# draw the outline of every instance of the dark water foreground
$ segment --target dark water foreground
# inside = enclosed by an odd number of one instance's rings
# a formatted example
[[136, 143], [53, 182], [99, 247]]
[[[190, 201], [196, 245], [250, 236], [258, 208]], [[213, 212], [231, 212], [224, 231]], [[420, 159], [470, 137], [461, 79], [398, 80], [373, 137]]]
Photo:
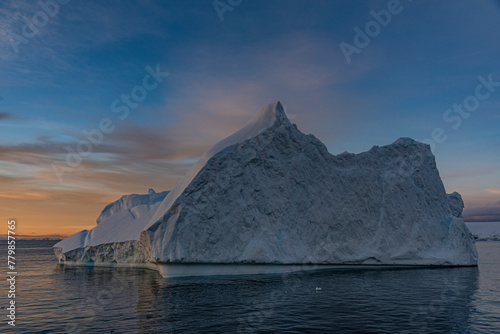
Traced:
[[[46, 241], [20, 241], [17, 248], [18, 274], [16, 285], [16, 328], [7, 325], [7, 283], [1, 295], [2, 333], [392, 333], [500, 333], [500, 242], [487, 242], [477, 243], [480, 259], [479, 268], [380, 270], [351, 270], [254, 276], [164, 279], [157, 272], [143, 269], [111, 268], [79, 268], [58, 266], [50, 248], [54, 242]], [[6, 249], [6, 243], [1, 241], [0, 249]], [[7, 268], [4, 259], [1, 268]]]

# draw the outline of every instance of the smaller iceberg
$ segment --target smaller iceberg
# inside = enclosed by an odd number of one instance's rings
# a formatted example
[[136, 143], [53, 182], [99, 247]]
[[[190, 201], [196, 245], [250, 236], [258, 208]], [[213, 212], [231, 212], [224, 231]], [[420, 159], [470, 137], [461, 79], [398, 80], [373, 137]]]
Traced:
[[473, 235], [476, 241], [500, 241], [500, 222], [471, 222], [466, 224]]
[[[162, 202], [169, 192], [165, 191], [157, 193], [152, 189], [149, 189], [147, 194], [136, 194], [124, 195], [118, 200], [107, 205], [96, 220], [97, 226], [90, 230], [83, 230], [57, 243], [54, 247], [57, 256], [61, 259], [65, 259], [64, 253], [70, 254], [103, 244], [127, 242], [131, 242], [134, 238], [139, 239], [140, 232], [152, 217]], [[92, 258], [83, 256], [78, 262], [93, 262]]]

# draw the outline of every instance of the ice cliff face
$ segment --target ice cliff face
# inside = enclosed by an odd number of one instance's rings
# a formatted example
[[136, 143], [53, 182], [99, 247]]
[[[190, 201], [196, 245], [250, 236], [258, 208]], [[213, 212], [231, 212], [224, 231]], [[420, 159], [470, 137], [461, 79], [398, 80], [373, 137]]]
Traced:
[[[265, 107], [242, 129], [214, 146], [200, 159], [186, 176], [161, 202], [150, 203], [148, 214], [143, 214], [139, 224], [132, 219], [128, 222], [134, 226], [126, 240], [99, 238], [81, 248], [82, 242], [70, 241], [72, 253], [57, 245], [59, 258], [66, 261], [112, 261], [158, 263], [342, 264], [460, 265], [476, 265], [477, 254], [472, 236], [460, 217], [463, 204], [458, 193], [447, 196], [429, 146], [407, 138], [400, 138], [392, 144], [358, 154], [343, 153], [334, 157], [314, 135], [305, 135], [289, 122], [280, 102]], [[123, 204], [115, 202], [101, 216], [97, 228], [121, 213]], [[69, 238], [84, 239], [89, 236], [77, 234]], [[110, 246], [114, 255], [109, 257]]]
[[472, 238], [462, 220], [451, 214], [451, 209], [432, 154], [428, 145], [405, 138], [383, 147], [374, 147], [369, 151], [358, 155], [346, 153], [333, 157], [316, 137], [302, 133], [288, 121], [280, 103], [274, 106], [275, 122], [256, 136], [229, 146], [211, 157], [183, 191], [164, 212], [157, 212], [154, 217], [164, 216], [145, 230], [149, 237], [155, 261], [162, 262], [233, 263], [346, 263], [471, 265], [476, 263], [477, 256]]
[[451, 212], [454, 217], [462, 218], [462, 214], [464, 207], [464, 203], [460, 194], [456, 192], [451, 193], [453, 194], [447, 194], [447, 200], [450, 207]]

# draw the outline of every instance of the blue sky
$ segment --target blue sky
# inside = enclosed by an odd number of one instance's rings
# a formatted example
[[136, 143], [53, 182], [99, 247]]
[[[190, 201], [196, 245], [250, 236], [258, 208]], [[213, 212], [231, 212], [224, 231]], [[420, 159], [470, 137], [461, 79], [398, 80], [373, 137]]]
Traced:
[[[212, 1], [66, 1], [44, 0], [46, 13], [38, 2], [13, 0], [0, 3], [0, 205], [7, 215], [21, 217], [28, 231], [48, 230], [49, 220], [64, 234], [91, 226], [104, 205], [126, 193], [143, 193], [150, 187], [160, 190], [170, 189], [206, 149], [219, 140], [235, 131], [263, 106], [279, 99], [293, 120], [303, 132], [314, 134], [325, 143], [332, 154], [364, 151], [375, 145], [389, 144], [399, 137], [427, 140], [436, 129], [447, 139], [436, 145], [434, 152], [447, 192], [460, 191], [466, 203], [466, 215], [478, 219], [500, 217], [500, 87], [493, 86], [489, 94], [460, 124], [442, 119], [446, 110], [474, 95], [481, 77], [500, 83], [500, 1], [494, 1], [337, 1], [219, 1], [217, 6], [230, 6], [221, 19]], [[110, 119], [114, 130], [103, 135], [102, 141], [59, 179], [53, 169], [53, 162], [65, 167], [68, 148], [76, 150], [84, 130], [98, 129], [102, 119]], [[122, 94], [130, 95], [136, 86], [142, 86], [148, 68], [170, 73], [136, 105], [123, 120], [110, 107]], [[370, 11], [380, 12], [397, 7], [386, 25], [372, 31], [369, 44], [352, 54], [349, 64], [340, 47], [342, 42], [355, 46], [355, 27], [366, 33], [366, 25], [376, 20]], [[27, 22], [39, 25], [30, 30]], [[137, 87], [136, 95], [145, 90]]]

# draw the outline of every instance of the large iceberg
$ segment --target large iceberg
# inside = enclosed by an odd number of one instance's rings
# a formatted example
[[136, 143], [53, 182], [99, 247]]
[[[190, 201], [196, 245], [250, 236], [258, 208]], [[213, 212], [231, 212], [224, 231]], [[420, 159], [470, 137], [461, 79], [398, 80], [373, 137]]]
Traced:
[[477, 266], [477, 253], [473, 238], [461, 217], [463, 202], [458, 193], [447, 195], [437, 169], [434, 157], [428, 145], [406, 138], [400, 138], [390, 145], [373, 148], [364, 153], [331, 155], [322, 142], [312, 135], [305, 135], [289, 121], [281, 105], [278, 101], [263, 108], [241, 129], [209, 149], [178, 184], [168, 193], [140, 195], [141, 200], [124, 198], [108, 206], [98, 220], [98, 225], [90, 231], [82, 231], [56, 244], [53, 249], [62, 264], [129, 265], [156, 269], [166, 276], [187, 275], [205, 273], [237, 273], [300, 270], [306, 266], [316, 269], [339, 266]]

